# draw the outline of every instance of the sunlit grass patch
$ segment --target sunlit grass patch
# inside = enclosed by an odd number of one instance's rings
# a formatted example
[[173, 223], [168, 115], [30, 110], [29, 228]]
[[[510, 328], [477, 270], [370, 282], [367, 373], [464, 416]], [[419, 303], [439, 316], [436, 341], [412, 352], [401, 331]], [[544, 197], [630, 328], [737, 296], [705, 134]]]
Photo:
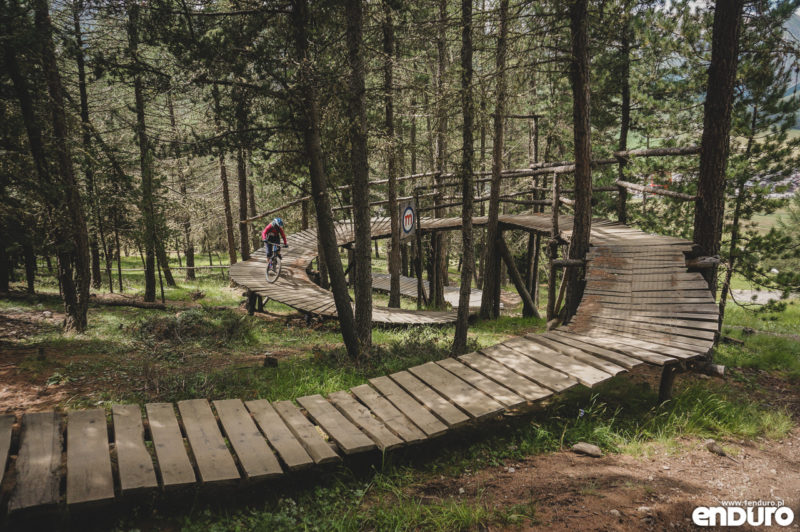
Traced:
[[715, 361], [726, 366], [774, 371], [793, 381], [800, 381], [800, 340], [789, 337], [774, 336], [766, 334], [755, 334], [746, 336], [736, 335], [744, 339], [744, 345], [733, 345], [727, 344], [719, 345], [715, 351]]

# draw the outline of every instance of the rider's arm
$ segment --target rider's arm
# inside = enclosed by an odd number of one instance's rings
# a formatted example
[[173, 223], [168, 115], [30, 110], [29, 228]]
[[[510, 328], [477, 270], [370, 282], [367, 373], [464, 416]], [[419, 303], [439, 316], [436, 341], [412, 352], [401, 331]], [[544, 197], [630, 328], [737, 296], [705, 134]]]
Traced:
[[288, 245], [285, 233], [282, 227], [279, 226], [278, 228], [283, 239], [284, 243], [284, 245]]
[[264, 241], [266, 240], [266, 236], [270, 229], [272, 225], [271, 223], [267, 225], [262, 232], [261, 236], [261, 240]]

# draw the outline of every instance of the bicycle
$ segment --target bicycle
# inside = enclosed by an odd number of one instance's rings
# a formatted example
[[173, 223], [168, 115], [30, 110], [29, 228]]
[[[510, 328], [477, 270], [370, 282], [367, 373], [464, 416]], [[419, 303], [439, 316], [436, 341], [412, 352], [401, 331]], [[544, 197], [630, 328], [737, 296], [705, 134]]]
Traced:
[[280, 250], [282, 246], [277, 243], [271, 243], [274, 247], [272, 257], [268, 257], [265, 272], [266, 281], [270, 283], [274, 283], [280, 275], [281, 271], [281, 257]]

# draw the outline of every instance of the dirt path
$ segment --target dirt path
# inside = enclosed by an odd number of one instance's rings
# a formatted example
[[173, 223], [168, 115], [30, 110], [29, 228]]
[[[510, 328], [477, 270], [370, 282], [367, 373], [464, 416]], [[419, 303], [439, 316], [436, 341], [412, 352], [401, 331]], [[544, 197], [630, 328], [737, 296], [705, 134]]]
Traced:
[[[713, 454], [706, 449], [703, 440], [682, 440], [678, 449], [669, 450], [654, 443], [647, 456], [614, 455], [592, 458], [566, 451], [532, 457], [524, 460], [422, 485], [410, 494], [429, 504], [448, 497], [463, 498], [506, 509], [514, 505], [533, 505], [535, 517], [519, 529], [526, 530], [614, 530], [627, 531], [650, 530], [694, 530], [691, 520], [692, 511], [698, 506], [715, 506], [724, 500], [781, 500], [795, 512], [794, 529], [800, 529], [800, 430], [796, 429], [782, 441], [720, 442], [735, 456], [735, 460]], [[502, 530], [499, 525], [490, 530]]]

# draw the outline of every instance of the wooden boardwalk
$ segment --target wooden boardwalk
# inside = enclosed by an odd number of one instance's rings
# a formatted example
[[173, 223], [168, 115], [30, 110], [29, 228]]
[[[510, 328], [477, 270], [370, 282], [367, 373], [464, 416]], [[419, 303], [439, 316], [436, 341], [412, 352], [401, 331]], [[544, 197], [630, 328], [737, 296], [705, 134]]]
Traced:
[[[0, 477], [11, 513], [38, 512], [45, 508], [79, 508], [146, 492], [204, 485], [224, 485], [264, 481], [295, 471], [341, 460], [344, 456], [392, 449], [417, 444], [514, 409], [524, 408], [576, 385], [591, 387], [643, 364], [656, 365], [677, 364], [706, 354], [712, 348], [718, 310], [699, 273], [687, 273], [683, 254], [691, 245], [684, 240], [647, 234], [619, 224], [598, 220], [594, 221], [585, 295], [575, 318], [568, 326], [540, 335], [525, 335], [460, 357], [422, 364], [325, 397], [318, 394], [279, 402], [196, 399], [171, 403], [113, 406], [110, 413], [102, 409], [28, 413], [19, 420], [0, 415]], [[269, 297], [330, 316], [331, 297], [308, 280], [304, 270], [316, 252], [312, 231], [290, 236], [292, 247], [286, 254], [286, 280], [264, 290]], [[230, 269], [237, 282], [262, 291], [258, 258]], [[549, 232], [548, 216], [502, 216], [505, 227]], [[398, 321], [423, 316], [424, 320], [447, 319], [446, 314], [406, 312], [396, 314]], [[461, 222], [456, 219], [424, 221], [430, 229], [455, 228]], [[349, 226], [336, 228], [341, 244], [353, 236]], [[385, 235], [389, 224], [377, 220], [373, 235]]]
[[[229, 272], [231, 280], [260, 296], [275, 300], [308, 314], [336, 318], [336, 309], [332, 293], [313, 282], [308, 275], [308, 268], [318, 254], [316, 229], [309, 229], [287, 236], [290, 248], [282, 250], [282, 273], [275, 283], [266, 282], [264, 271], [266, 259], [263, 249], [253, 253], [250, 260], [231, 265]], [[420, 325], [453, 323], [456, 319], [456, 311], [441, 311], [411, 310], [374, 306], [372, 319], [375, 323]], [[550, 235], [551, 215], [500, 215], [500, 221], [507, 228]], [[436, 219], [422, 218], [420, 224], [424, 232], [458, 230], [461, 225], [461, 217]], [[334, 227], [338, 246], [350, 245], [354, 240], [353, 224], [345, 221], [337, 223]], [[388, 218], [377, 218], [373, 220], [371, 234], [373, 238], [387, 238], [390, 234], [390, 222]], [[446, 292], [445, 299], [457, 308], [458, 293], [456, 288]], [[407, 284], [403, 292], [410, 297], [416, 297], [416, 281]], [[559, 220], [560, 227], [572, 227], [572, 216], [561, 215]], [[480, 291], [473, 290], [470, 307], [479, 307]], [[501, 299], [509, 304], [518, 302], [516, 294], [505, 294]], [[473, 217], [473, 224], [478, 226], [488, 223], [488, 217]], [[379, 290], [382, 282], [379, 278], [374, 284]], [[562, 231], [563, 235], [568, 236], [570, 231]], [[598, 233], [597, 238], [602, 241], [603, 236]]]

